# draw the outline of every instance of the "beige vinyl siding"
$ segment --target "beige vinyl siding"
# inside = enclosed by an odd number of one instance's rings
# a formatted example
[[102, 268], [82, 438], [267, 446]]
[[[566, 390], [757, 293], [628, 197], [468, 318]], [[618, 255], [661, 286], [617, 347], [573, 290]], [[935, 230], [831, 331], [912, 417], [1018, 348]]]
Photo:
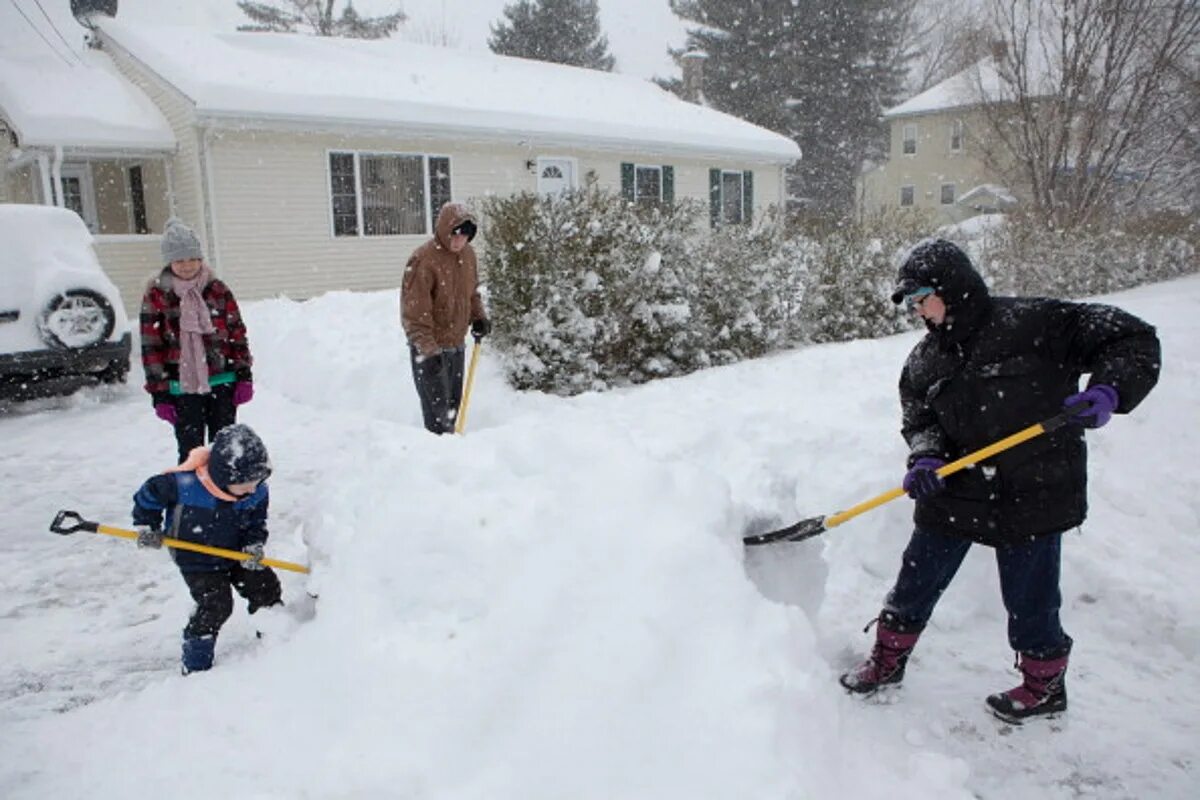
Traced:
[[39, 198], [40, 192], [35, 187], [35, 171], [31, 165], [27, 165], [6, 174], [7, 180], [8, 194], [5, 202], [28, 204], [36, 204], [41, 202]]
[[[972, 130], [982, 130], [983, 122], [976, 112], [960, 108], [941, 112], [890, 118], [890, 160], [861, 176], [859, 194], [863, 210], [869, 212], [898, 207], [901, 187], [910, 185], [914, 187], [914, 208], [931, 213], [938, 222], [957, 221], [971, 212], [955, 204], [945, 205], [941, 204], [941, 187], [945, 184], [954, 185], [956, 198], [980, 184], [1000, 182], [984, 165], [978, 146], [972, 146]], [[908, 125], [917, 125], [917, 153], [903, 154], [904, 128]], [[952, 125], [955, 120], [962, 120], [964, 124], [962, 148], [956, 151], [951, 148]]]
[[[750, 169], [750, 164], [674, 159], [670, 157], [528, 148], [477, 142], [452, 143], [445, 140], [246, 130], [214, 132], [210, 146], [212, 199], [220, 246], [213, 255], [218, 272], [230, 282], [239, 298], [247, 300], [284, 294], [299, 299], [338, 289], [369, 290], [398, 287], [404, 264], [412, 250], [427, 240], [428, 235], [334, 237], [332, 230], [328, 165], [330, 152], [395, 153], [450, 157], [452, 198], [469, 201], [491, 194], [503, 195], [536, 189], [536, 169], [525, 166], [539, 156], [574, 157], [581, 185], [591, 172], [600, 187], [619, 193], [621, 161], [671, 164], [675, 169], [675, 198], [692, 197], [708, 203], [708, 168]], [[755, 200], [759, 210], [779, 201], [780, 167], [760, 165], [755, 171]]]
[[148, 280], [161, 269], [161, 235], [127, 235], [123, 236], [98, 236], [94, 238], [93, 246], [106, 274], [118, 287], [127, 313], [135, 328], [142, 295]]
[[15, 202], [10, 199], [11, 195], [10, 183], [17, 178], [15, 174], [7, 170], [6, 166], [9, 162], [12, 147], [7, 121], [1, 116], [0, 119], [0, 144], [0, 203]]
[[[193, 102], [179, 91], [150, 71], [112, 40], [100, 33], [105, 45], [104, 49], [124, 76], [140, 89], [153, 101], [169, 124], [176, 139], [177, 147], [173, 157], [167, 158], [168, 184], [175, 206], [168, 211], [186, 222], [211, 247], [207, 221], [204, 210], [203, 175], [201, 165], [201, 133], [198, 128]], [[157, 227], [151, 222], [151, 231], [161, 233], [161, 224]]]

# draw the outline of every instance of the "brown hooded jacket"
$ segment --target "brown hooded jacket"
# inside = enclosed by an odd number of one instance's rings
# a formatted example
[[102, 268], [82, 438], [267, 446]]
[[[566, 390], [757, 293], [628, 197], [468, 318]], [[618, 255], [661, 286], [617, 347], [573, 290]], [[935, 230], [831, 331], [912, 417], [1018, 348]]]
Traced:
[[434, 238], [413, 252], [407, 263], [401, 288], [401, 321], [409, 343], [426, 357], [436, 355], [442, 348], [462, 347], [470, 322], [487, 318], [479, 292], [476, 254], [469, 243], [457, 255], [449, 249], [452, 229], [467, 221], [479, 225], [464, 204], [447, 202], [442, 208], [436, 221]]

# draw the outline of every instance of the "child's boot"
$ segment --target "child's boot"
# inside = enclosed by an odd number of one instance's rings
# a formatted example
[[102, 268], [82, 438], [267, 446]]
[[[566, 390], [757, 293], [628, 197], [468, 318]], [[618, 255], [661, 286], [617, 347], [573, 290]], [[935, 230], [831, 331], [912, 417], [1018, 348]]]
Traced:
[[194, 672], [209, 670], [213, 665], [216, 635], [211, 635], [195, 637], [185, 635], [182, 642], [182, 674], [187, 675]]

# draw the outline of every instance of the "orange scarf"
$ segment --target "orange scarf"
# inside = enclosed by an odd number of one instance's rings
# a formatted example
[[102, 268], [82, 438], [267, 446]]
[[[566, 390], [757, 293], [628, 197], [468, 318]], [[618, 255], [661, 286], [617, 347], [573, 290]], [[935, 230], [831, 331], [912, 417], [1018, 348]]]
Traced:
[[236, 502], [241, 499], [220, 489], [215, 483], [211, 477], [207, 466], [210, 459], [210, 447], [201, 446], [192, 449], [185, 461], [177, 466], [165, 470], [163, 474], [179, 472], [193, 471], [206, 490], [215, 497], [230, 502]]

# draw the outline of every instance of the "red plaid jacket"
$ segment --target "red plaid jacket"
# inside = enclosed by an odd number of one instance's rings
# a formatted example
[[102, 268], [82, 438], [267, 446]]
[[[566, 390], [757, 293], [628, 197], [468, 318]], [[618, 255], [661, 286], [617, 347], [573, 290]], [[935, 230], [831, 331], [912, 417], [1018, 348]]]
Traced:
[[[145, 390], [153, 396], [170, 394], [171, 383], [179, 381], [180, 342], [179, 319], [180, 298], [173, 290], [174, 277], [168, 266], [150, 282], [143, 296], [140, 314], [141, 353], [146, 379]], [[204, 336], [207, 361], [210, 378], [225, 373], [233, 373], [235, 381], [252, 381], [252, 360], [244, 324], [236, 299], [227, 285], [215, 277], [204, 288], [202, 294], [210, 311], [214, 332]]]

